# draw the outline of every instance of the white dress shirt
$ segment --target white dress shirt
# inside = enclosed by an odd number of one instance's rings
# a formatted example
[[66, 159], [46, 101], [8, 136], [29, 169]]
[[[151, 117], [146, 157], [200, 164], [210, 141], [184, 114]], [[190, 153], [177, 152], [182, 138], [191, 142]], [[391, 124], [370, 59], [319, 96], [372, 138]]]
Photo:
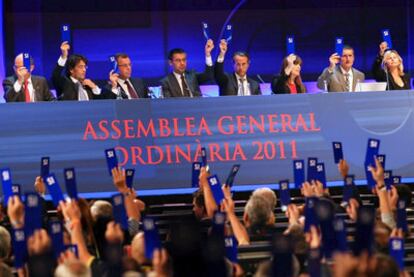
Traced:
[[[32, 82], [31, 77], [27, 80], [28, 82], [28, 86], [30, 98], [30, 102], [35, 102], [35, 90]], [[22, 90], [23, 86], [23, 84], [20, 84], [18, 80], [16, 80], [16, 81], [13, 86], [13, 87], [16, 92], [20, 92]], [[24, 89], [23, 89], [22, 93], [25, 94]]]

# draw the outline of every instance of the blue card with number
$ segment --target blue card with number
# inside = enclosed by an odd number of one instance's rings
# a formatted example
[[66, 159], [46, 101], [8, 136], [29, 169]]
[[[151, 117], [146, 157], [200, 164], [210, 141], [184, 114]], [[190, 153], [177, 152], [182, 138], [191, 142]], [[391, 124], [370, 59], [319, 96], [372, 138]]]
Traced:
[[390, 33], [389, 29], [386, 29], [382, 30], [382, 40], [386, 42], [387, 44], [387, 49], [393, 49], [392, 41], [391, 37], [391, 33]]
[[224, 38], [228, 44], [229, 43], [230, 43], [232, 39], [232, 24], [231, 26], [230, 24], [226, 26], [224, 32]]
[[318, 200], [318, 198], [316, 197], [307, 197], [305, 201], [305, 207], [304, 212], [305, 218], [304, 227], [304, 231], [305, 233], [310, 231], [310, 226], [318, 226], [319, 224], [315, 211], [315, 207]]
[[202, 25], [203, 35], [206, 41], [210, 39], [211, 38], [210, 36], [209, 27], [207, 23], [206, 22], [202, 22]]
[[376, 156], [376, 157], [380, 163], [383, 168], [384, 170], [385, 168], [386, 155], [381, 154], [380, 156], [380, 154]]
[[358, 256], [366, 250], [370, 255], [372, 253], [374, 241], [374, 235], [375, 213], [375, 208], [368, 206], [361, 206], [358, 210], [355, 238], [354, 247], [353, 252], [354, 250], [354, 255]]
[[105, 151], [105, 155], [107, 163], [110, 176], [112, 176], [112, 169], [117, 168], [118, 166], [118, 161], [116, 153], [114, 148], [110, 148], [112, 149], [106, 149]]
[[58, 182], [55, 176], [53, 173], [46, 176], [45, 183], [51, 196], [55, 207], [58, 207], [60, 201], [64, 201], [64, 197]]
[[368, 140], [367, 150], [366, 153], [365, 164], [370, 165], [376, 168], [375, 157], [378, 156], [380, 144], [380, 140], [374, 139], [372, 139], [372, 138]]
[[216, 236], [224, 237], [224, 227], [226, 220], [226, 214], [222, 212], [216, 211], [213, 216], [212, 221], [212, 227], [211, 234], [218, 235]]
[[293, 163], [293, 165], [295, 188], [298, 189], [302, 188], [302, 186], [305, 181], [305, 169], [304, 160], [294, 160]]
[[27, 251], [26, 238], [25, 233], [23, 229], [14, 229], [12, 232], [12, 241], [14, 257], [14, 267], [16, 268], [20, 268], [24, 267], [26, 261], [27, 255]]
[[308, 272], [310, 277], [320, 277], [321, 275], [321, 264], [322, 254], [320, 248], [310, 248], [308, 254]]
[[333, 222], [336, 240], [336, 245], [335, 250], [341, 252], [346, 252], [348, 251], [347, 234], [346, 228], [346, 224], [344, 219], [340, 217], [336, 217]]
[[404, 239], [400, 238], [390, 238], [389, 243], [390, 256], [393, 258], [399, 267], [400, 271], [403, 271], [404, 269]]
[[238, 257], [237, 259], [238, 254], [238, 250], [237, 246], [238, 244], [237, 239], [233, 236], [226, 236], [224, 239], [225, 244], [225, 248], [226, 256], [232, 263], [238, 263]]
[[237, 164], [233, 165], [227, 178], [226, 181], [225, 185], [231, 187], [233, 186], [234, 181], [235, 177], [237, 174], [240, 168], [240, 164]]
[[375, 188], [376, 184], [376, 182], [373, 177], [371, 171], [369, 171], [369, 167], [370, 165], [366, 163], [365, 164], [365, 171], [368, 187], [371, 189]]
[[384, 180], [386, 187], [386, 188], [388, 191], [391, 190], [391, 186], [393, 181], [392, 178], [392, 170], [385, 170], [384, 173]]
[[313, 180], [316, 180], [317, 178], [316, 168], [317, 164], [317, 158], [311, 157], [308, 158], [307, 171], [307, 179], [309, 182]]
[[51, 237], [53, 249], [55, 257], [55, 258], [59, 258], [60, 254], [66, 250], [63, 239], [63, 227], [61, 222], [57, 220], [53, 220], [49, 222], [49, 233]]
[[23, 66], [30, 72], [31, 67], [30, 54], [26, 52], [24, 53], [23, 54]]
[[194, 188], [198, 188], [199, 186], [199, 177], [201, 169], [202, 164], [199, 162], [193, 162], [192, 165], [192, 187]]
[[343, 152], [342, 143], [340, 142], [332, 142], [334, 156], [334, 160], [335, 164], [337, 164], [342, 160], [344, 159]]
[[61, 27], [61, 43], [66, 42], [69, 44], [71, 44], [71, 32], [70, 25], [68, 24], [63, 24]]
[[401, 176], [394, 176], [396, 175], [392, 176], [392, 185], [397, 185], [401, 184]]
[[201, 150], [201, 161], [202, 159], [201, 163], [202, 167], [206, 167], [206, 170], [208, 165], [207, 158], [207, 152], [206, 148], [202, 147]]
[[119, 70], [117, 61], [115, 56], [111, 56], [109, 57], [110, 63], [110, 70], [113, 71], [113, 74], [119, 74]]
[[116, 194], [111, 197], [113, 208], [114, 221], [118, 224], [120, 225], [123, 230], [127, 230], [128, 228], [128, 220], [126, 211], [124, 203], [124, 197], [122, 194], [118, 193], [119, 194]]
[[28, 237], [32, 235], [34, 231], [42, 228], [42, 199], [37, 193], [33, 192], [30, 192], [25, 194], [25, 200], [24, 204], [25, 208], [25, 228], [26, 236]]
[[404, 200], [400, 200], [400, 198], [397, 203], [397, 228], [401, 228], [403, 231], [407, 233], [408, 231], [407, 215], [406, 208], [406, 203]]
[[212, 192], [217, 205], [219, 206], [224, 198], [224, 194], [222, 190], [222, 186], [216, 174], [208, 178], [208, 181]]
[[159, 236], [158, 230], [156, 226], [154, 218], [146, 217], [143, 220], [144, 239], [145, 241], [145, 257], [148, 259], [152, 259], [154, 250], [157, 249], [161, 249], [161, 242]]
[[76, 179], [75, 170], [74, 168], [68, 168], [64, 169], [64, 174], [66, 190], [70, 198], [78, 200], [78, 196]]
[[344, 46], [344, 42], [343, 37], [337, 37], [335, 40], [335, 52], [340, 56], [342, 56]]
[[343, 195], [341, 206], [345, 207], [348, 205], [349, 201], [352, 197], [354, 192], [354, 182], [355, 176], [353, 175], [347, 175], [344, 180]]
[[2, 182], [2, 186], [4, 198], [4, 205], [7, 206], [9, 198], [9, 197], [13, 196], [12, 185], [13, 185], [12, 182], [11, 172], [9, 168], [4, 168], [0, 170], [0, 171]]
[[326, 176], [325, 167], [324, 163], [317, 163], [316, 170], [317, 177], [316, 179], [320, 181], [323, 185], [323, 188], [325, 188], [327, 187], [326, 180]]
[[48, 157], [42, 157], [41, 160], [41, 169], [40, 176], [43, 178], [50, 174], [50, 158]]
[[322, 252], [324, 256], [328, 259], [332, 257], [333, 252], [335, 249], [336, 240], [334, 228], [333, 223], [335, 216], [335, 209], [333, 203], [330, 201], [322, 198], [316, 203], [315, 210], [319, 223], [321, 232], [322, 242]]
[[287, 206], [291, 203], [290, 193], [289, 186], [289, 180], [281, 180], [279, 183], [279, 188], [281, 207], [282, 211], [286, 211], [287, 210]]
[[128, 188], [133, 188], [133, 183], [135, 171], [135, 169], [127, 169], [125, 170], [126, 178], [126, 183]]
[[12, 188], [12, 195], [16, 195], [20, 197], [18, 198], [21, 198], [21, 185], [19, 184], [13, 184], [11, 190]]
[[286, 38], [286, 43], [287, 55], [294, 54], [295, 52], [295, 39], [293, 35], [291, 35]]

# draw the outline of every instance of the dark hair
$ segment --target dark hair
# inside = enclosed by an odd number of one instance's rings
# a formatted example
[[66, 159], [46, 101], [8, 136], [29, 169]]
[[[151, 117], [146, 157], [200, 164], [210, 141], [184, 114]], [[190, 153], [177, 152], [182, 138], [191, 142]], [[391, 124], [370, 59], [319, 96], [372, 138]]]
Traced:
[[185, 50], [181, 48], [175, 48], [173, 49], [172, 49], [169, 51], [168, 58], [171, 62], [172, 60], [174, 55], [177, 54], [186, 54]]
[[243, 51], [238, 51], [234, 53], [233, 56], [233, 62], [236, 55], [237, 56], [245, 57], [249, 60], [247, 61], [250, 62], [250, 57], [248, 53]]
[[204, 208], [205, 210], [204, 196], [203, 191], [199, 190], [198, 190], [193, 193], [194, 204], [195, 203], [197, 207]]
[[[306, 92], [306, 89], [301, 79], [301, 77], [299, 74], [294, 80], [295, 85], [300, 88], [300, 92], [298, 90], [298, 93], [304, 93]], [[289, 57], [285, 57], [282, 62], [281, 70], [280, 73], [281, 75], [285, 74], [284, 71], [285, 69], [288, 65], [289, 64], [287, 58]], [[302, 60], [299, 56], [296, 55], [296, 58], [294, 62], [295, 65], [302, 65], [303, 61]], [[286, 83], [287, 85], [287, 80]]]
[[[352, 46], [348, 45], [344, 45], [343, 48], [343, 50], [350, 50], [354, 51], [354, 48]], [[342, 53], [341, 54], [342, 56]]]
[[66, 63], [66, 70], [68, 75], [70, 75], [70, 70], [74, 69], [82, 60], [87, 66], [88, 62], [87, 58], [82, 55], [76, 54], [74, 54], [70, 56], [69, 57]]
[[129, 58], [128, 54], [124, 53], [116, 53], [115, 56], [116, 61], [118, 62], [118, 59], [122, 58], [126, 59], [124, 58]]

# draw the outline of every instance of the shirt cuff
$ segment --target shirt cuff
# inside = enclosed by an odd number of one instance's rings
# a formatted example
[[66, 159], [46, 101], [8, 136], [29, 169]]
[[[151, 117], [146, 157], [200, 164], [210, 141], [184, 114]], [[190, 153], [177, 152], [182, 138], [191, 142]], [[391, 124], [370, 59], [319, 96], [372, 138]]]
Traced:
[[220, 55], [217, 59], [218, 64], [219, 63], [223, 63], [224, 61], [224, 57], [220, 57]]
[[13, 87], [15, 91], [16, 92], [20, 92], [22, 88], [22, 86], [19, 82], [18, 80], [14, 83]]
[[213, 64], [212, 57], [210, 56], [208, 57], [206, 57], [205, 60], [207, 66], [213, 66]]
[[68, 58], [63, 58], [61, 55], [58, 60], [58, 65], [62, 67], [64, 67], [66, 63], [67, 59]]
[[93, 94], [98, 95], [102, 94], [101, 93], [101, 89], [97, 86], [93, 89], [92, 90]]
[[119, 91], [118, 88], [113, 88], [111, 89], [112, 93], [115, 93], [113, 94], [118, 95]]

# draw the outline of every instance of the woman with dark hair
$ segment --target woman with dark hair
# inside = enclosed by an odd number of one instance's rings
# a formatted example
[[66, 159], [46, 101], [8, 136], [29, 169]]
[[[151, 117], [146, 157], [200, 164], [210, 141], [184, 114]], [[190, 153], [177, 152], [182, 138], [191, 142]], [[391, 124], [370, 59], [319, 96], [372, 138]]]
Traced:
[[281, 69], [280, 76], [276, 78], [272, 81], [272, 94], [292, 94], [305, 93], [306, 89], [301, 79], [300, 72], [301, 72], [302, 60], [299, 56], [292, 54], [284, 58]]

